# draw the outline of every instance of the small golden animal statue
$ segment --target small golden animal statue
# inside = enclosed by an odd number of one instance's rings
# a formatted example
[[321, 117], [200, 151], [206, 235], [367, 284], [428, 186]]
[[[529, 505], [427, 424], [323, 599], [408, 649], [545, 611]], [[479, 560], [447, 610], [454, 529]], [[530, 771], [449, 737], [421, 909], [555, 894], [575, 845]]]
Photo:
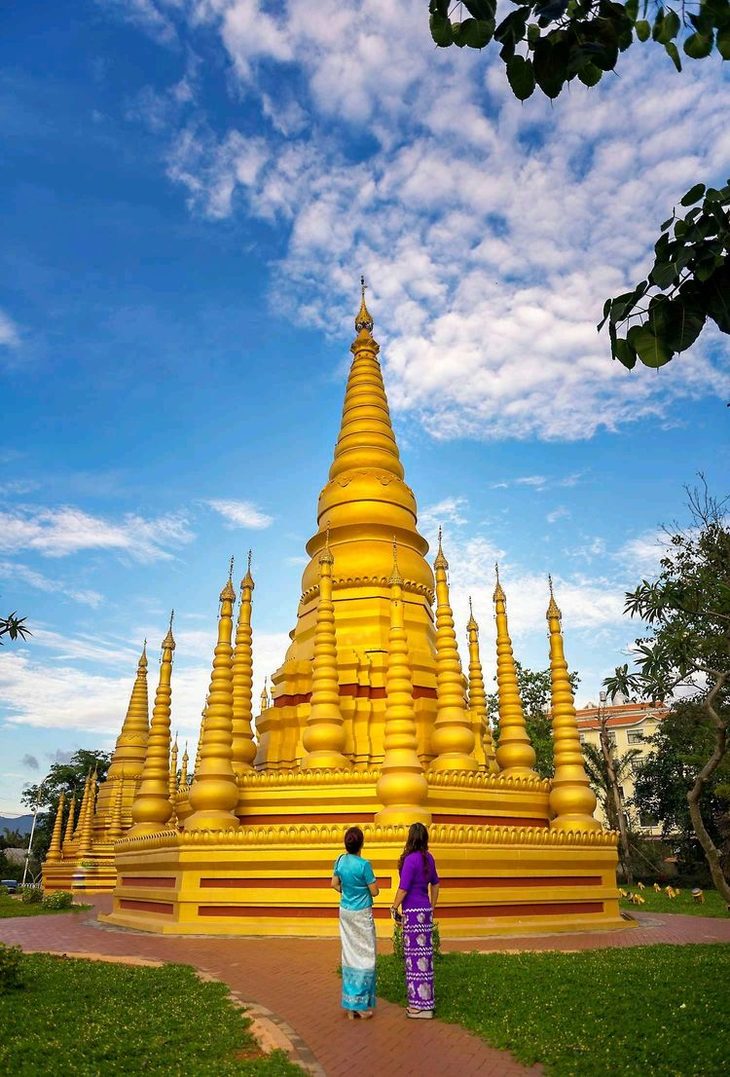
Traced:
[[661, 888], [659, 884], [655, 883], [653, 887], [654, 891], [657, 893], [661, 893]]
[[692, 891], [692, 896], [693, 902], [700, 904], [704, 904], [705, 900], [704, 898], [704, 894], [701, 888], [695, 887]]
[[625, 899], [629, 896], [625, 890], [620, 888], [619, 889], [619, 894], [621, 898]]
[[644, 890], [645, 888], [645, 884], [642, 883], [644, 882], [639, 881], [637, 885], [639, 890]]

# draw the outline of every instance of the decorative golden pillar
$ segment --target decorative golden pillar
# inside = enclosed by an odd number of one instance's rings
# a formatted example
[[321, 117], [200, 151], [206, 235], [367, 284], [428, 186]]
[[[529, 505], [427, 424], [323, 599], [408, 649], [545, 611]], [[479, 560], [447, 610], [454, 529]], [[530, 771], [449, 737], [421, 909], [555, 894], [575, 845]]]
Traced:
[[165, 829], [172, 812], [169, 794], [170, 719], [171, 709], [171, 674], [175, 643], [172, 631], [172, 614], [169, 630], [161, 645], [162, 650], [158, 685], [155, 698], [144, 767], [136, 797], [132, 805], [133, 824], [126, 836], [132, 836], [154, 833]]
[[384, 733], [384, 758], [376, 788], [379, 801], [384, 807], [374, 815], [378, 824], [411, 824], [417, 821], [428, 825], [431, 821], [431, 814], [427, 807], [428, 783], [417, 753], [417, 742], [412, 683], [402, 601], [402, 582], [397, 563], [397, 549], [394, 542], [393, 570], [389, 580], [391, 589], [389, 641], [386, 674], [386, 703]]
[[198, 739], [196, 747], [196, 752], [192, 780], [198, 771], [200, 762], [200, 754], [207, 710], [209, 700], [209, 696], [207, 694], [204, 706], [201, 712], [201, 720]]
[[67, 848], [70, 853], [70, 848], [73, 842], [74, 826], [74, 820], [76, 800], [75, 795], [72, 795], [70, 802], [67, 823], [63, 843], [63, 850], [64, 852]]
[[91, 773], [90, 771], [86, 778], [83, 792], [72, 840], [77, 844], [80, 842], [81, 834], [85, 826], [85, 822], [88, 808], [90, 793]]
[[78, 853], [82, 858], [91, 851], [93, 842], [93, 826], [97, 786], [97, 775], [95, 771], [89, 780], [88, 792], [85, 796], [86, 806], [83, 810], [83, 820], [80, 824], [79, 835]]
[[149, 728], [149, 715], [147, 673], [146, 639], [139, 661], [126, 715], [119, 735], [116, 742], [106, 780], [112, 782], [118, 778], [126, 778], [139, 779], [144, 766]]
[[496, 773], [499, 769], [497, 765], [494, 744], [488, 720], [485, 688], [479, 650], [479, 629], [473, 615], [471, 596], [469, 602], [470, 616], [467, 626], [469, 657], [469, 705], [472, 716], [475, 739], [475, 756], [486, 768], [489, 773]]
[[270, 704], [267, 688], [267, 675], [264, 679], [264, 685], [260, 697], [260, 709], [262, 713], [269, 708]]
[[554, 773], [549, 801], [550, 808], [555, 816], [550, 822], [550, 828], [585, 832], [601, 830], [601, 824], [592, 816], [598, 802], [586, 774], [578, 730], [572, 690], [565, 658], [561, 628], [561, 614], [554, 599], [552, 581], [549, 576], [550, 600], [546, 615], [549, 627]]
[[115, 786], [108, 831], [108, 839], [112, 844], [122, 836], [122, 804], [123, 794], [121, 781], [116, 781]]
[[178, 781], [177, 782], [178, 756], [179, 751], [176, 732], [174, 741], [172, 745], [170, 756], [169, 775], [169, 795], [172, 803], [174, 804], [176, 797]]
[[434, 563], [437, 601], [436, 620], [437, 629], [436, 640], [437, 712], [431, 740], [431, 749], [435, 756], [431, 764], [431, 769], [437, 771], [453, 770], [462, 771], [479, 769], [474, 754], [475, 739], [470, 716], [465, 705], [464, 682], [454, 628], [454, 620], [449, 598], [449, 588], [447, 578], [448, 563], [442, 549], [440, 528], [438, 552]]
[[189, 797], [193, 812], [184, 822], [185, 830], [225, 830], [238, 827], [239, 821], [235, 813], [239, 792], [235, 773], [232, 766], [232, 725], [233, 711], [232, 688], [232, 613], [236, 595], [232, 582], [233, 558], [229, 578], [220, 595], [220, 614], [218, 624], [218, 638], [215, 650], [209, 691], [199, 748], [200, 756]]
[[247, 571], [241, 582], [241, 594], [235, 646], [232, 662], [233, 717], [232, 722], [232, 765], [236, 774], [240, 775], [251, 771], [256, 754], [252, 725], [253, 721], [252, 700], [253, 669], [251, 616], [252, 610], [252, 594], [255, 585], [251, 573], [251, 552], [249, 549]]
[[186, 740], [182, 758], [180, 784], [182, 786], [187, 786], [189, 782], [189, 775], [188, 771], [189, 763], [188, 746]]
[[345, 733], [339, 698], [339, 690], [334, 612], [332, 597], [332, 567], [334, 560], [327, 539], [319, 560], [320, 570], [319, 599], [314, 639], [314, 656], [312, 666], [312, 688], [310, 710], [303, 736], [303, 746], [306, 753], [301, 763], [302, 769], [341, 769], [350, 767], [350, 762], [343, 753], [345, 742]]
[[534, 769], [536, 754], [531, 744], [527, 729], [518, 685], [516, 668], [508, 626], [506, 611], [506, 598], [499, 579], [499, 572], [496, 566], [497, 579], [493, 598], [497, 633], [497, 677], [499, 708], [499, 736], [496, 759], [501, 773], [507, 776], [538, 777]]
[[61, 792], [59, 799], [58, 807], [46, 860], [47, 863], [53, 863], [60, 862], [62, 858], [61, 847], [61, 839], [65, 798], [64, 792]]

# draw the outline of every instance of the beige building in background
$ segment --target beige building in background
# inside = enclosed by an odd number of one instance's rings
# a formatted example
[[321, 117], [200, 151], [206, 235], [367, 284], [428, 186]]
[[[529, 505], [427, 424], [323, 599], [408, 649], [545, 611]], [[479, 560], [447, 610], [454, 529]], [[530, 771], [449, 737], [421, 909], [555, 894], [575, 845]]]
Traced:
[[[580, 739], [582, 744], [592, 744], [600, 751], [599, 733], [601, 716], [608, 715], [609, 737], [618, 757], [630, 750], [639, 750], [642, 757], [651, 753], [653, 747], [650, 741], [667, 711], [665, 704], [652, 702], [611, 702], [596, 706], [592, 704], [576, 712]], [[662, 828], [656, 825], [652, 817], [643, 816], [627, 806], [627, 813], [633, 825], [648, 835], [660, 837]], [[624, 802], [631, 801], [634, 791], [633, 777], [626, 777], [621, 786]], [[596, 816], [605, 824], [606, 820], [599, 800]]]

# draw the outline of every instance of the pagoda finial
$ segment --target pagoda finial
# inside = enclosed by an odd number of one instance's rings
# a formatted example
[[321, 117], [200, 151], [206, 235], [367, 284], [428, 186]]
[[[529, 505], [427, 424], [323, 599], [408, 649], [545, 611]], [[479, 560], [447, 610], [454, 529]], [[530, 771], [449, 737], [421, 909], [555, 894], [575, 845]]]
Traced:
[[238, 619], [232, 663], [232, 765], [237, 777], [251, 770], [256, 754], [253, 732], [253, 715], [252, 694], [253, 672], [252, 635], [252, 595], [255, 586], [251, 571], [251, 551], [249, 550], [246, 574], [241, 581], [241, 590]]
[[437, 630], [436, 635], [437, 714], [431, 738], [431, 747], [436, 756], [431, 765], [432, 770], [452, 770], [465, 771], [478, 769], [478, 764], [474, 756], [475, 740], [470, 716], [466, 709], [465, 686], [457, 645], [447, 577], [448, 564], [441, 546], [441, 535], [439, 531], [439, 547], [437, 556], [434, 562], [437, 600], [436, 619]]
[[122, 835], [122, 784], [120, 780], [113, 783], [113, 799], [109, 822], [108, 833], [108, 839], [113, 843], [119, 839]]
[[498, 562], [495, 562], [495, 572], [496, 582], [493, 597], [493, 602], [501, 601], [506, 601], [506, 597], [500, 581], [499, 568]]
[[548, 579], [550, 599], [547, 612], [548, 621], [552, 617], [556, 617], [559, 621], [562, 616], [560, 610], [557, 605], [554, 595], [552, 575], [548, 573]]
[[232, 656], [233, 604], [236, 598], [232, 582], [232, 563], [229, 578], [220, 595], [221, 608], [218, 623], [218, 636], [214, 654], [208, 700], [202, 727], [199, 761], [188, 798], [193, 812], [183, 823], [185, 830], [226, 830], [240, 826], [235, 811], [238, 801], [238, 787], [236, 775], [232, 765], [232, 727], [233, 717]]
[[264, 710], [268, 709], [269, 705], [269, 698], [267, 688], [267, 675], [265, 675], [263, 688], [261, 693], [260, 700], [261, 712], [263, 713]]
[[65, 798], [65, 793], [62, 791], [60, 795], [50, 843], [46, 859], [46, 863], [53, 863], [60, 862], [62, 858], [61, 847], [61, 839]]
[[69, 810], [64, 838], [62, 851], [68, 852], [73, 842], [74, 826], [74, 820], [76, 800], [75, 795], [72, 795], [69, 806]]
[[170, 722], [171, 706], [171, 676], [175, 643], [172, 631], [172, 614], [170, 626], [161, 646], [160, 674], [156, 692], [144, 766], [139, 787], [131, 809], [133, 824], [127, 834], [131, 836], [148, 834], [163, 830], [170, 819], [172, 808], [169, 798]]
[[366, 285], [364, 275], [361, 275], [360, 281], [361, 283], [361, 302], [359, 310], [355, 320], [355, 329], [359, 334], [364, 330], [371, 334], [374, 327], [374, 322], [367, 308], [365, 298]]
[[[145, 639], [142, 651], [138, 663], [137, 672], [130, 698], [126, 715], [116, 742], [106, 780], [129, 779], [133, 782], [139, 781], [144, 764], [149, 730], [149, 709], [147, 675], [148, 664]], [[111, 810], [108, 794], [112, 787], [103, 784], [99, 797], [99, 813], [106, 817]]]
[[325, 544], [319, 558], [319, 564], [322, 565], [326, 563], [330, 565], [334, 564], [334, 557], [329, 546], [330, 529], [328, 525], [325, 535]]
[[345, 745], [345, 734], [343, 718], [340, 706], [334, 609], [332, 598], [332, 570], [333, 558], [327, 544], [320, 558], [319, 600], [317, 608], [314, 635], [314, 655], [312, 663], [312, 687], [310, 707], [302, 742], [305, 752], [301, 765], [302, 769], [342, 769], [350, 767], [350, 762], [343, 753]]
[[388, 583], [392, 586], [396, 584], [402, 586], [403, 582], [398, 565], [397, 554], [398, 550], [396, 537], [394, 535], [393, 540], [393, 568]]
[[376, 788], [378, 799], [383, 806], [375, 816], [375, 822], [382, 825], [422, 823], [428, 825], [431, 821], [431, 814], [427, 807], [428, 785], [417, 751], [417, 734], [414, 708], [412, 679], [404, 620], [402, 597], [402, 584], [395, 559], [396, 545], [394, 540], [394, 572], [390, 580], [390, 622], [387, 663], [385, 680], [386, 700], [384, 727], [384, 757]]
[[593, 816], [598, 801], [591, 787], [586, 773], [577, 724], [572, 688], [564, 653], [560, 614], [551, 588], [550, 601], [546, 615], [549, 628], [551, 682], [551, 711], [553, 735], [554, 771], [549, 798], [549, 805], [555, 817], [550, 821], [550, 828], [583, 832], [600, 830], [601, 826]]
[[187, 786], [189, 781], [189, 776], [188, 769], [189, 765], [188, 742], [186, 740], [181, 761], [181, 777], [180, 782], [181, 786]]
[[517, 677], [517, 670], [508, 629], [505, 594], [497, 577], [497, 585], [494, 592], [495, 614], [497, 633], [497, 678], [499, 709], [499, 738], [496, 757], [500, 771], [508, 776], [537, 777], [534, 767], [536, 760], [536, 754], [531, 744], [526, 725]]
[[478, 637], [479, 629], [473, 614], [471, 596], [469, 600], [470, 617], [467, 627], [467, 632], [469, 655], [469, 707], [472, 718], [472, 726], [475, 738], [475, 757], [480, 764], [485, 766], [490, 774], [498, 771], [493, 740], [489, 723], [482, 667], [480, 658]]

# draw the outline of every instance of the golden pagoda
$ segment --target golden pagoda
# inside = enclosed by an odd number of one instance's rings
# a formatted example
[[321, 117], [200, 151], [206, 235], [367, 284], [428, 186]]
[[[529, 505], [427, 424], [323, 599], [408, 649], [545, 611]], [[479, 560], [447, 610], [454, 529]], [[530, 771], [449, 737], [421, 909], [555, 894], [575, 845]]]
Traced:
[[338, 932], [338, 908], [328, 881], [347, 826], [359, 823], [381, 888], [374, 915], [379, 935], [390, 934], [388, 907], [397, 886], [397, 862], [411, 821], [426, 822], [442, 882], [439, 919], [442, 936], [480, 937], [502, 933], [602, 929], [621, 926], [615, 877], [617, 837], [597, 824], [580, 751], [559, 615], [552, 597], [548, 611], [556, 743], [556, 781], [539, 778], [524, 718], [507, 624], [506, 595], [498, 580], [496, 594], [499, 716], [487, 716], [476, 620], [468, 623], [469, 666], [462, 670], [450, 597], [448, 563], [440, 541], [433, 569], [427, 560], [428, 544], [418, 531], [415, 495], [407, 485], [390, 417], [364, 284], [340, 428], [327, 483], [321, 493], [291, 644], [262, 695], [260, 713], [253, 716], [251, 687], [253, 578], [250, 564], [241, 585], [236, 628], [236, 592], [230, 575], [220, 595], [217, 642], [193, 776], [171, 777], [169, 679], [153, 718], [130, 828], [118, 819], [120, 798], [100, 790], [99, 799], [111, 811], [117, 879], [109, 923], [162, 933], [333, 936]]

